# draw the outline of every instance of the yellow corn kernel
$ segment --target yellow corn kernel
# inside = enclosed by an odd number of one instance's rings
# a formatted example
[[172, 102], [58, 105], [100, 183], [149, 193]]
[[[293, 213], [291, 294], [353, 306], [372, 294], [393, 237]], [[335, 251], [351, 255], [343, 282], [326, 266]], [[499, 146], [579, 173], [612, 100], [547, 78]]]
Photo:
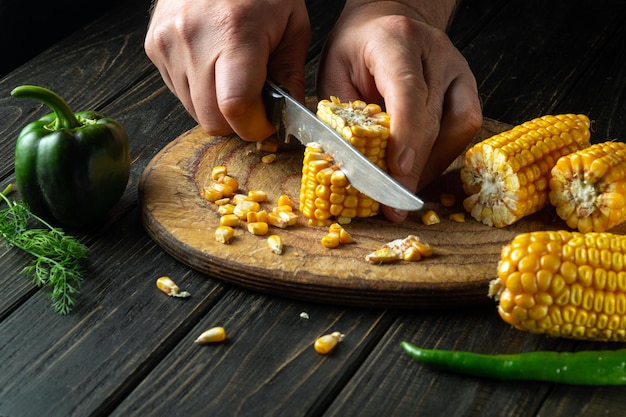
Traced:
[[520, 330], [560, 337], [604, 341], [626, 341], [626, 273], [623, 269], [623, 260], [626, 254], [626, 236], [602, 232], [581, 232], [562, 231], [542, 231], [519, 234], [503, 248], [497, 270], [498, 277], [489, 284], [489, 295], [499, 302], [498, 311], [503, 320]]
[[453, 207], [456, 203], [456, 198], [454, 194], [448, 193], [443, 193], [441, 194], [440, 195], [440, 203], [445, 207]]
[[177, 284], [170, 278], [166, 276], [161, 276], [156, 281], [156, 285], [158, 289], [167, 295], [173, 297], [186, 298], [192, 295], [186, 291], [181, 291]]
[[231, 239], [234, 235], [234, 229], [230, 226], [221, 225], [216, 228], [215, 233], [215, 239], [219, 242], [225, 244], [229, 243]]
[[220, 192], [223, 197], [231, 197], [234, 193], [234, 189], [229, 185], [225, 183], [219, 182], [213, 182], [210, 187], [215, 190], [219, 192]]
[[340, 332], [334, 332], [329, 334], [321, 336], [315, 340], [314, 347], [315, 351], [319, 353], [324, 355], [330, 353], [337, 345], [340, 342], [344, 339], [345, 335]]
[[440, 219], [437, 213], [433, 210], [427, 210], [422, 217], [422, 221], [424, 225], [432, 225], [440, 223]]
[[250, 190], [248, 193], [248, 200], [256, 202], [265, 202], [267, 199], [267, 193], [261, 190]]
[[271, 251], [276, 254], [282, 254], [283, 248], [283, 239], [278, 235], [270, 235], [267, 240], [268, 245]]
[[283, 194], [278, 197], [277, 202], [277, 206], [280, 207], [284, 206], [288, 206], [295, 210], [296, 206], [289, 196], [285, 194]]
[[227, 175], [227, 168], [224, 166], [220, 165], [212, 167], [212, 171], [211, 178], [215, 181], [220, 180], [223, 176]]
[[337, 223], [334, 223], [329, 226], [328, 231], [330, 233], [335, 233], [337, 234], [339, 239], [339, 243], [354, 243], [355, 241], [351, 235], [345, 229], [341, 224]]
[[[239, 185], [238, 181], [234, 178], [228, 175], [224, 175], [219, 181], [219, 183], [221, 183], [225, 185], [230, 187], [233, 191], [233, 193], [238, 190], [239, 186]], [[233, 194], [229, 195], [232, 196], [232, 195]]]
[[208, 186], [202, 187], [202, 196], [207, 200], [210, 202], [214, 202], [218, 200], [223, 198], [224, 196], [222, 192], [216, 189], [211, 185], [212, 186]]
[[218, 206], [220, 206], [225, 205], [230, 203], [230, 198], [228, 197], [224, 197], [224, 198], [216, 200], [214, 203]]
[[218, 206], [218, 213], [221, 215], [229, 214], [233, 214], [235, 206], [234, 205], [230, 203], [225, 203], [227, 204], [222, 204]]
[[464, 165], [460, 172], [464, 190], [468, 196], [463, 203], [465, 209], [477, 220], [490, 226], [503, 227], [514, 223], [525, 216], [532, 214], [548, 205], [550, 172], [560, 157], [589, 146], [590, 130], [590, 122], [588, 117], [584, 115], [564, 114], [555, 116], [547, 115], [524, 123], [476, 144], [466, 152]]
[[267, 222], [268, 220], [268, 213], [264, 210], [260, 210], [255, 212], [253, 211], [249, 212], [246, 214], [246, 218], [247, 222]]
[[398, 261], [403, 259], [403, 252], [399, 247], [395, 247], [383, 246], [383, 247], [365, 256], [365, 260], [370, 263], [376, 264], [389, 263]]
[[226, 340], [226, 333], [224, 328], [220, 326], [221, 327], [214, 327], [207, 330], [200, 335], [195, 341], [195, 343], [204, 344], [222, 342]]
[[412, 261], [417, 261], [421, 260], [422, 256], [418, 248], [414, 246], [411, 246], [402, 252], [402, 259], [405, 261], [414, 262]]
[[258, 202], [248, 200], [244, 200], [236, 204], [233, 210], [233, 214], [234, 214], [238, 217], [243, 220], [247, 220], [248, 213], [253, 212], [257, 212], [260, 210], [260, 206]]
[[339, 233], [331, 232], [325, 235], [321, 240], [321, 244], [326, 248], [333, 249], [333, 248], [337, 248], [340, 244], [340, 240]]
[[551, 203], [556, 207], [557, 214], [566, 222], [568, 226], [581, 232], [602, 232], [626, 221], [626, 143], [620, 142], [605, 142], [596, 144], [568, 155], [559, 158], [551, 173], [549, 198]]
[[270, 225], [281, 228], [283, 229], [296, 224], [298, 216], [292, 212], [281, 211], [277, 212], [273, 211], [273, 212], [267, 214], [267, 221]]
[[225, 226], [234, 227], [239, 226], [239, 223], [240, 219], [236, 214], [232, 213], [233, 214], [225, 214], [221, 216], [219, 222], [220, 226]]
[[246, 194], [237, 193], [233, 195], [231, 199], [231, 202], [236, 205], [250, 200]]
[[267, 234], [269, 230], [269, 227], [267, 222], [262, 222], [258, 221], [260, 222], [252, 222], [247, 224], [247, 229], [251, 234], [259, 236], [262, 236]]
[[458, 223], [461, 223], [465, 222], [465, 213], [461, 212], [455, 212], [457, 213], [452, 213], [448, 216], [449, 220], [451, 220]]
[[272, 153], [270, 154], [264, 155], [261, 159], [262, 163], [267, 164], [272, 164], [276, 159], [276, 154]]

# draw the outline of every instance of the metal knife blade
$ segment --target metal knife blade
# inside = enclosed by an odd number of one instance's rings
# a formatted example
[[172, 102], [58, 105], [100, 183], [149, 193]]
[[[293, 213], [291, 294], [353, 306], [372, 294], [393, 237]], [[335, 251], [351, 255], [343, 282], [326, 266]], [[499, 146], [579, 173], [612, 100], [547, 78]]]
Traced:
[[423, 201], [382, 170], [350, 144], [333, 129], [321, 120], [305, 106], [289, 95], [287, 91], [267, 80], [263, 93], [267, 113], [269, 118], [275, 126], [277, 134], [280, 140], [288, 140], [290, 136], [294, 136], [304, 145], [313, 142], [319, 143], [326, 153], [330, 154], [353, 186], [376, 201], [387, 206], [402, 210], [413, 211], [423, 207]]

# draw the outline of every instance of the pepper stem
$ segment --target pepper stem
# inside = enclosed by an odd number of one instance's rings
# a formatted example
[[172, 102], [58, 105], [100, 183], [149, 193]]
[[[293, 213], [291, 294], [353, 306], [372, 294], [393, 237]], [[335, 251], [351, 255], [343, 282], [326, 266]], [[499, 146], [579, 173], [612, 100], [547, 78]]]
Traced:
[[73, 129], [81, 126], [80, 123], [64, 99], [54, 92], [43, 87], [31, 85], [23, 85], [17, 87], [12, 90], [11, 95], [17, 98], [28, 98], [35, 99], [47, 105], [53, 110], [56, 115], [59, 129]]

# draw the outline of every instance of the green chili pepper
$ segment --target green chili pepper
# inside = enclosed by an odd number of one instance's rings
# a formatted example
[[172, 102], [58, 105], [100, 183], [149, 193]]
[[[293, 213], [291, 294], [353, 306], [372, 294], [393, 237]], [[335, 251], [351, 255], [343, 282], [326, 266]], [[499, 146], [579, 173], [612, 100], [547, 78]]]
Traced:
[[423, 349], [404, 341], [400, 344], [412, 358], [420, 362], [432, 365], [440, 369], [470, 375], [505, 380], [529, 380], [554, 382], [573, 385], [626, 385], [626, 350], [565, 352], [540, 351], [515, 354], [498, 354], [494, 355], [444, 350]]
[[21, 198], [34, 213], [49, 220], [53, 219], [67, 226], [82, 227], [101, 219], [120, 198], [126, 188], [130, 172], [130, 158], [127, 134], [119, 122], [92, 111], [73, 113], [67, 104], [59, 95], [43, 87], [24, 85], [14, 89], [11, 94], [15, 97], [36, 99], [47, 105], [54, 111], [25, 126], [18, 136], [15, 153], [15, 170], [16, 182]]

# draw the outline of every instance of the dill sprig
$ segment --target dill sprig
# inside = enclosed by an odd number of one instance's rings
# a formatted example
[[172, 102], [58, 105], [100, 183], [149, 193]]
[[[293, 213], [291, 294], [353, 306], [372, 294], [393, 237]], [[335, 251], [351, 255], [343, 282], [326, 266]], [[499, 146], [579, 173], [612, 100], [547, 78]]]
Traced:
[[[76, 303], [76, 298], [79, 294], [84, 274], [81, 262], [87, 257], [88, 248], [73, 237], [66, 235], [62, 229], [54, 227], [30, 211], [29, 207], [23, 202], [10, 201], [7, 196], [12, 190], [11, 183], [0, 195], [7, 204], [6, 208], [0, 210], [0, 234], [8, 247], [17, 247], [34, 257], [30, 264], [23, 269], [22, 273], [32, 278], [35, 284], [40, 287], [47, 286], [52, 290], [48, 295], [52, 298], [54, 310], [61, 315], [68, 314]], [[29, 228], [29, 223], [34, 220], [42, 224], [47, 228]]]

